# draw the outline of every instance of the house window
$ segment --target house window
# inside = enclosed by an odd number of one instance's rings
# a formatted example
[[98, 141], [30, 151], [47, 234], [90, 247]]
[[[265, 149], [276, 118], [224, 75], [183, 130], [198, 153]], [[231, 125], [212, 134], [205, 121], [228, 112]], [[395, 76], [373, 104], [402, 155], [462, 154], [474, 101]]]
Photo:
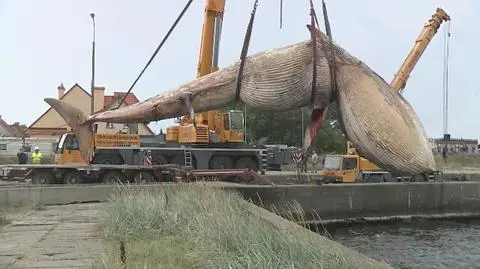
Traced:
[[114, 128], [113, 122], [107, 122], [106, 125], [107, 128], [112, 129]]
[[0, 150], [7, 150], [7, 144], [0, 144]]

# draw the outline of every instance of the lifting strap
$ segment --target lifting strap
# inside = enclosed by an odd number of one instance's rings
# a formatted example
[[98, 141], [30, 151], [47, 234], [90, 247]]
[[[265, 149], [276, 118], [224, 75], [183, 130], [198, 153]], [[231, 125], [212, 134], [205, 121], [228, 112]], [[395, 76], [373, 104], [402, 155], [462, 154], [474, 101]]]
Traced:
[[249, 22], [245, 36], [240, 58], [240, 64], [236, 82], [236, 88], [234, 100], [234, 103], [237, 104], [240, 98], [240, 94], [242, 78], [243, 71], [246, 57], [247, 54], [251, 36], [255, 15], [258, 4], [258, 0], [254, 1], [254, 5]]
[[316, 34], [316, 29], [315, 25], [316, 17], [315, 11], [313, 3], [313, 0], [310, 0], [310, 11], [311, 21], [310, 28], [312, 43], [312, 52], [313, 62], [312, 79], [311, 100], [311, 101], [312, 108], [315, 102], [316, 92], [316, 77], [317, 69], [316, 65], [317, 65]]
[[130, 87], [126, 94], [123, 97], [121, 101], [116, 109], [119, 109], [121, 105], [125, 102], [125, 100], [145, 71], [154, 59], [159, 51], [162, 47], [181, 19], [190, 6], [193, 1], [194, 0], [189, 0], [181, 12], [178, 16], [173, 24], [170, 28], [166, 35], [164, 37], [151, 57], [136, 79]]
[[331, 32], [326, 6], [324, 0], [322, 0], [322, 7], [323, 13], [326, 32], [327, 35], [329, 39], [330, 51], [331, 52], [329, 60], [329, 64], [331, 80], [331, 85], [333, 93], [337, 92], [337, 88], [336, 71], [337, 70], [336, 65], [335, 54], [335, 50], [333, 42], [333, 38]]

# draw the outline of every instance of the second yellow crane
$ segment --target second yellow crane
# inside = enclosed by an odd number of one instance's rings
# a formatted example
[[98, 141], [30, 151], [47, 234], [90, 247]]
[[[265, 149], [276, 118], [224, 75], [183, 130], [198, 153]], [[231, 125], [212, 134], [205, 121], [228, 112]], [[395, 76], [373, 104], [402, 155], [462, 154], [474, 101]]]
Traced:
[[[392, 89], [401, 93], [404, 89], [406, 85], [408, 79], [416, 64], [433, 38], [444, 21], [450, 21], [450, 16], [441, 8], [437, 8], [436, 11], [424, 26], [422, 30], [416, 39], [414, 44], [409, 53], [391, 82]], [[347, 141], [347, 154], [352, 155], [358, 154], [353, 144], [349, 141]]]
[[[324, 168], [320, 173], [324, 180], [334, 182], [346, 182], [348, 183], [355, 182], [360, 179], [364, 181], [368, 178], [379, 178], [385, 180], [392, 177], [388, 172], [382, 170], [376, 165], [365, 158], [359, 156], [353, 144], [349, 141], [347, 141], [346, 155], [326, 155], [324, 163]], [[391, 82], [392, 90], [402, 92], [413, 69], [421, 56], [429, 44], [431, 40], [435, 35], [443, 22], [450, 21], [450, 17], [442, 8], [437, 8], [436, 11], [424, 26], [422, 30], [416, 39], [414, 44], [409, 53]]]

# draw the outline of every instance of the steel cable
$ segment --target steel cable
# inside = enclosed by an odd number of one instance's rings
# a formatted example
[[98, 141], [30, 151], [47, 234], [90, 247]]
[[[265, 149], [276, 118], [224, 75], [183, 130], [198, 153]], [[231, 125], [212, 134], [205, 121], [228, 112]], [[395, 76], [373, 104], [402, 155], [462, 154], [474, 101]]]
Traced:
[[164, 37], [159, 45], [145, 66], [136, 79], [127, 92], [123, 97], [121, 101], [116, 109], [120, 108], [121, 104], [125, 101], [126, 98], [138, 81], [148, 67], [156, 56], [159, 51], [163, 46], [166, 41], [177, 25], [193, 1], [194, 0], [189, 0], [186, 5], [181, 12], [167, 33]]

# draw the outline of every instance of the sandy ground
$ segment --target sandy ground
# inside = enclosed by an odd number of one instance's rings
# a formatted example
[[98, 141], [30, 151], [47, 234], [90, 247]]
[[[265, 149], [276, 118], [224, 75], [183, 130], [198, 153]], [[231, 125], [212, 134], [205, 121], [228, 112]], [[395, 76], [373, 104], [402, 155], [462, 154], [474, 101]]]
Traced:
[[10, 269], [31, 268], [91, 268], [101, 248], [101, 233], [100, 216], [101, 204], [93, 203], [91, 204], [82, 204], [58, 206], [51, 206], [21, 214], [8, 214], [7, 218], [12, 222], [0, 229], [0, 268]]

